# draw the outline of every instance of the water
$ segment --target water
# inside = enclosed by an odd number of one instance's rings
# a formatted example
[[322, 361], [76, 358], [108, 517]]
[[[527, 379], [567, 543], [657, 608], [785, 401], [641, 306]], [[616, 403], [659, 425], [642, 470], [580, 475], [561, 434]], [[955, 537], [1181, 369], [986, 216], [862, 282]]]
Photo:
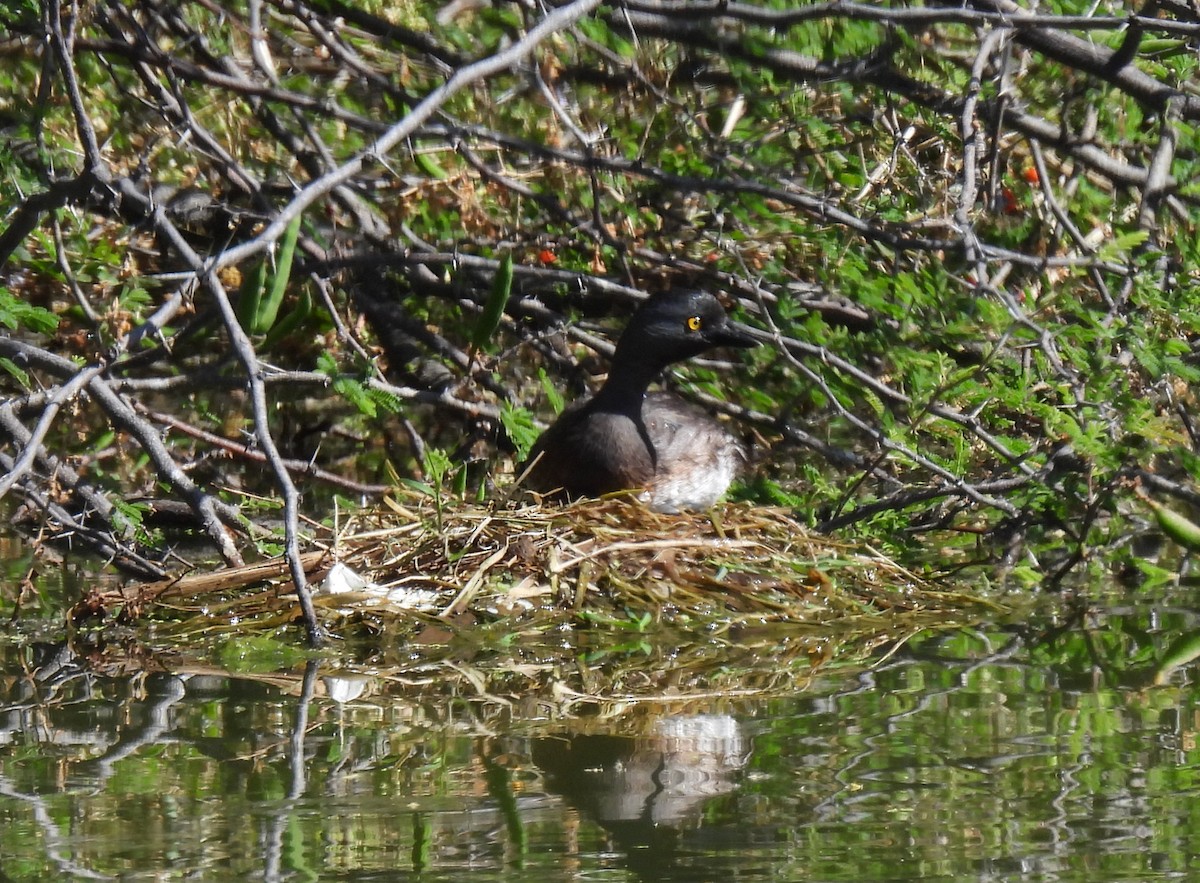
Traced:
[[1161, 599], [1023, 628], [998, 627], [917, 636], [864, 666], [831, 660], [781, 679], [782, 662], [765, 654], [739, 672], [747, 690], [704, 689], [716, 676], [668, 672], [681, 648], [649, 642], [641, 650], [670, 683], [588, 699], [569, 687], [569, 666], [532, 666], [527, 651], [464, 662], [357, 663], [317, 659], [285, 671], [232, 674], [202, 662], [102, 646], [0, 645], [0, 868], [8, 879], [247, 880], [597, 881], [1136, 880], [1195, 877], [1200, 859], [1196, 735], [1200, 718], [1188, 649], [1196, 614]]

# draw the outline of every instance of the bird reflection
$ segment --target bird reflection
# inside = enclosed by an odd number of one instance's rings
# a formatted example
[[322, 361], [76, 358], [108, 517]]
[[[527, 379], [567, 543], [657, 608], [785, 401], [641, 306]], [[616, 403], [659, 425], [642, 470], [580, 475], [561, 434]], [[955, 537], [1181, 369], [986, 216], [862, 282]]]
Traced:
[[702, 811], [709, 801], [737, 789], [739, 774], [749, 758], [745, 739], [736, 720], [724, 715], [673, 716], [656, 720], [646, 734], [633, 737], [614, 735], [577, 735], [535, 741], [532, 759], [547, 775], [547, 785], [609, 831], [628, 855], [631, 868], [649, 879], [669, 879], [683, 840], [695, 847], [713, 835], [724, 841], [725, 835], [706, 828]]

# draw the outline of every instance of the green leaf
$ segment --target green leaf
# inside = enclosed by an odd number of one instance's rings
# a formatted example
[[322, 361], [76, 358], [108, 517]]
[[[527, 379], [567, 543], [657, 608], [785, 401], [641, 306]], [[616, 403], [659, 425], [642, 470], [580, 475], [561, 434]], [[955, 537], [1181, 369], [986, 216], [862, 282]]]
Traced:
[[544, 368], [539, 368], [539, 380], [544, 392], [556, 415], [561, 413], [565, 406], [565, 401], [563, 396], [547, 373]]
[[0, 288], [0, 324], [12, 330], [24, 330], [36, 333], [51, 334], [57, 329], [60, 320], [53, 312], [27, 303], [15, 296], [7, 288]]
[[1120, 258], [1145, 242], [1149, 236], [1149, 230], [1135, 230], [1120, 235], [1111, 241], [1106, 243], [1099, 249], [1098, 256], [1104, 260], [1115, 260]]
[[378, 409], [377, 402], [370, 392], [362, 383], [355, 379], [343, 376], [335, 379], [333, 385], [335, 390], [345, 398], [364, 415], [370, 417], [377, 417]]
[[1192, 632], [1175, 640], [1169, 647], [1155, 671], [1154, 683], [1162, 685], [1173, 671], [1200, 658], [1200, 633]]
[[338, 372], [338, 366], [335, 358], [329, 351], [323, 351], [318, 354], [317, 363], [317, 370], [333, 378], [337, 376]]
[[445, 478], [453, 468], [453, 464], [448, 454], [438, 448], [428, 447], [425, 452], [423, 462], [425, 472], [431, 484], [435, 487], [441, 486]]
[[142, 526], [145, 514], [151, 509], [148, 503], [129, 503], [123, 500], [118, 499], [113, 501], [114, 513], [113, 524], [120, 529], [138, 530]]
[[1183, 515], [1152, 500], [1147, 500], [1163, 532], [1174, 541], [1185, 548], [1192, 551], [1200, 551], [1200, 526]]
[[402, 409], [402, 400], [388, 391], [371, 387], [366, 387], [368, 393], [375, 403], [379, 410], [392, 414], [400, 413]]
[[414, 150], [413, 157], [416, 164], [426, 175], [436, 180], [444, 180], [448, 178], [448, 174], [442, 166], [433, 158], [432, 154], [425, 152], [421, 152]]
[[478, 349], [484, 349], [490, 341], [500, 323], [511, 292], [513, 277], [513, 263], [511, 253], [506, 253], [501, 260], [493, 282], [493, 287], [474, 328], [471, 339], [474, 346]]
[[0, 369], [2, 369], [15, 378], [22, 387], [27, 390], [30, 388], [29, 378], [28, 374], [17, 366], [16, 364], [6, 357], [0, 357]]
[[290, 277], [294, 254], [303, 215], [297, 215], [288, 225], [281, 239], [278, 258], [272, 278], [270, 291], [260, 304], [254, 320], [254, 332], [259, 333], [267, 333], [275, 323]]
[[301, 289], [296, 305], [286, 316], [271, 327], [264, 340], [257, 348], [259, 352], [268, 352], [286, 338], [302, 324], [312, 314], [312, 300], [307, 287]]
[[409, 478], [403, 478], [399, 481], [402, 485], [423, 495], [429, 497], [433, 497], [436, 495], [435, 488], [428, 483]]
[[262, 258], [255, 266], [252, 271], [245, 275], [238, 295], [238, 317], [244, 331], [249, 334], [255, 333], [257, 318], [259, 314], [263, 292], [267, 283], [268, 271], [266, 259]]
[[500, 414], [500, 420], [506, 434], [516, 450], [519, 462], [525, 460], [538, 437], [540, 432], [534, 423], [532, 414], [526, 409], [505, 402], [501, 405]]

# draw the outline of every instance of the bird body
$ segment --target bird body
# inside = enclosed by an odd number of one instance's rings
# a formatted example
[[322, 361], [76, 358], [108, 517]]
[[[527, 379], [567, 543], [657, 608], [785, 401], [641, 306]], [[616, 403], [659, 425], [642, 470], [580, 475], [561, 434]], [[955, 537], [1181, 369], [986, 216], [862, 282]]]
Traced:
[[670, 512], [711, 507], [724, 493], [746, 459], [744, 450], [727, 430], [700, 409], [667, 392], [647, 393], [649, 385], [668, 365], [720, 346], [747, 347], [757, 345], [748, 329], [730, 321], [714, 296], [703, 292], [673, 291], [651, 297], [637, 310], [619, 341], [608, 378], [596, 396], [568, 407], [536, 442], [525, 465], [527, 486], [536, 491], [570, 498], [600, 496], [629, 489], [656, 511]]

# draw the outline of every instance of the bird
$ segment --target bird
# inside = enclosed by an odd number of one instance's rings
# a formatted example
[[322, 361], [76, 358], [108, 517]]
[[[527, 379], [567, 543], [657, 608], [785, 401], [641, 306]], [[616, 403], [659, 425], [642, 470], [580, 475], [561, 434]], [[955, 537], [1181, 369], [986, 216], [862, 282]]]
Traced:
[[674, 289], [650, 296], [635, 312], [619, 338], [606, 381], [593, 397], [571, 405], [540, 435], [519, 471], [527, 488], [552, 499], [594, 497], [629, 490], [652, 510], [667, 513], [709, 509], [721, 498], [745, 462], [745, 449], [721, 424], [697, 407], [668, 392], [648, 392], [648, 387], [668, 366], [721, 346], [748, 348], [758, 345], [751, 329], [730, 320], [718, 299], [706, 291]]

